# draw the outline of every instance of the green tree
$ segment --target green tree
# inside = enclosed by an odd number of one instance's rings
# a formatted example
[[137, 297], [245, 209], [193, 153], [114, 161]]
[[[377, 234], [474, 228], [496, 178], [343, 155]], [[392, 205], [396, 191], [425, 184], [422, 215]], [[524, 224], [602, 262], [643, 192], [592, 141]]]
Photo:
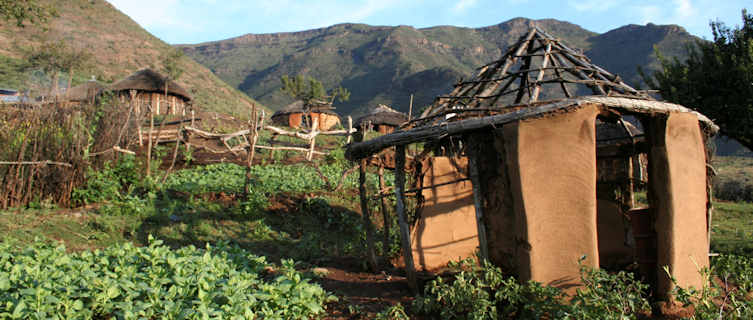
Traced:
[[79, 49], [68, 46], [63, 40], [58, 41], [44, 41], [38, 46], [25, 49], [25, 57], [27, 61], [27, 69], [41, 69], [46, 75], [52, 75], [52, 83], [49, 94], [52, 95], [57, 93], [59, 73], [64, 72], [69, 73], [69, 87], [72, 80], [72, 76], [75, 71], [85, 70], [91, 67], [92, 55], [84, 49]]
[[720, 126], [720, 132], [737, 140], [747, 148], [753, 149], [753, 16], [743, 9], [742, 13], [743, 25], [731, 28], [719, 21], [710, 23], [714, 41], [699, 41], [687, 47], [688, 58], [684, 61], [676, 58], [669, 60], [657, 52], [662, 68], [651, 76], [639, 71], [649, 87], [659, 90], [662, 97], [669, 101], [693, 108], [708, 116]]
[[349, 100], [350, 92], [346, 89], [342, 87], [337, 87], [329, 92], [326, 92], [321, 82], [312, 77], [306, 77], [302, 75], [298, 75], [293, 78], [291, 78], [285, 75], [281, 77], [282, 87], [282, 91], [295, 99], [304, 101], [304, 105], [310, 105], [313, 100], [323, 101], [331, 103], [337, 100], [342, 102]]
[[41, 23], [45, 23], [49, 18], [57, 15], [56, 10], [51, 6], [40, 4], [38, 0], [0, 0], [0, 25], [2, 25], [4, 21], [15, 21], [16, 25], [20, 27], [24, 27], [24, 22], [27, 21], [33, 24]]

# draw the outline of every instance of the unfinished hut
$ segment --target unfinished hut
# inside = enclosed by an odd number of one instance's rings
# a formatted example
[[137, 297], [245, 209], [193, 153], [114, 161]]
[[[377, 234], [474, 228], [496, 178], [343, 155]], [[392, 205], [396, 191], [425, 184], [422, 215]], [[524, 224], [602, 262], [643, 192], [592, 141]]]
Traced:
[[191, 95], [181, 86], [177, 83], [150, 69], [142, 69], [111, 85], [108, 90], [113, 92], [122, 103], [134, 103], [135, 113], [148, 112], [152, 112], [155, 114], [166, 114], [179, 115], [184, 114], [186, 110], [189, 110], [192, 103]]
[[73, 104], [93, 103], [98, 95], [106, 88], [104, 85], [97, 81], [92, 79], [86, 82], [71, 88], [64, 93], [58, 94], [58, 101], [66, 101]]
[[316, 118], [319, 129], [325, 131], [330, 129], [340, 123], [340, 118], [334, 111], [331, 103], [327, 102], [313, 101], [309, 104], [305, 104], [301, 99], [292, 103], [280, 110], [274, 113], [271, 118], [275, 124], [287, 126], [293, 128], [310, 127]]
[[[564, 288], [579, 286], [579, 262], [590, 267], [616, 268], [637, 262], [642, 277], [658, 297], [667, 297], [672, 288], [671, 275], [680, 286], [699, 288], [705, 283], [698, 269], [708, 266], [710, 213], [709, 174], [706, 169], [711, 157], [706, 141], [719, 130], [708, 118], [684, 106], [658, 101], [624, 83], [619, 77], [591, 63], [589, 59], [540, 29], [532, 28], [498, 60], [480, 67], [473, 78], [457, 83], [452, 93], [440, 97], [416, 119], [399, 131], [349, 146], [345, 156], [353, 160], [368, 157], [387, 148], [395, 147], [396, 210], [404, 226], [401, 235], [409, 278], [416, 266], [429, 268], [470, 255], [478, 248], [481, 256], [524, 280], [532, 280]], [[405, 156], [406, 146], [422, 142], [424, 153], [413, 160], [421, 164], [413, 179], [420, 206], [413, 230], [409, 230], [405, 210]], [[635, 201], [636, 193], [646, 192], [647, 204]]]
[[408, 121], [408, 116], [387, 106], [382, 104], [379, 104], [372, 108], [364, 115], [355, 120], [355, 127], [359, 130], [363, 128], [385, 134], [393, 132], [397, 128], [404, 123]]

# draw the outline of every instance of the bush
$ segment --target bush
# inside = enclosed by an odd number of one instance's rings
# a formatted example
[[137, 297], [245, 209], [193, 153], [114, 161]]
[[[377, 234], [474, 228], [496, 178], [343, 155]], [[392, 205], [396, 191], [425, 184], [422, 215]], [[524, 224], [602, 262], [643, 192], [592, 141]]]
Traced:
[[638, 312], [650, 309], [645, 292], [647, 286], [633, 279], [632, 275], [628, 273], [609, 274], [602, 270], [582, 269], [581, 275], [584, 287], [578, 290], [568, 303], [563, 292], [557, 288], [545, 286], [537, 282], [531, 281], [521, 284], [516, 278], [504, 276], [500, 269], [485, 261], [482, 268], [474, 267], [469, 271], [462, 271], [449, 283], [442, 278], [435, 279], [425, 287], [424, 295], [414, 301], [413, 308], [420, 314], [435, 316], [445, 319], [579, 319], [636, 319]]
[[111, 318], [120, 319], [195, 319], [224, 318], [309, 319], [324, 312], [323, 304], [332, 299], [323, 289], [293, 269], [293, 261], [285, 261], [277, 274], [265, 275], [269, 266], [263, 257], [253, 256], [238, 248], [222, 244], [204, 249], [189, 247], [173, 250], [150, 238], [149, 247], [139, 248], [129, 244], [118, 245], [101, 251], [68, 254], [63, 246], [55, 248], [40, 241], [25, 249], [16, 249], [5, 243], [0, 245], [0, 318], [9, 319], [44, 318], [71, 319]]

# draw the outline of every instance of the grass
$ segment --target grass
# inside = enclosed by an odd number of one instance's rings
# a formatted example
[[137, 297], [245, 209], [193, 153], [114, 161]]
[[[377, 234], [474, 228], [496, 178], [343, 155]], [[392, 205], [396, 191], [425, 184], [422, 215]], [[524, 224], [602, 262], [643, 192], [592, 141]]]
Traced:
[[712, 220], [712, 225], [711, 250], [718, 253], [744, 255], [753, 257], [753, 204], [741, 202], [740, 203], [728, 202], [716, 202], [714, 205], [714, 214]]

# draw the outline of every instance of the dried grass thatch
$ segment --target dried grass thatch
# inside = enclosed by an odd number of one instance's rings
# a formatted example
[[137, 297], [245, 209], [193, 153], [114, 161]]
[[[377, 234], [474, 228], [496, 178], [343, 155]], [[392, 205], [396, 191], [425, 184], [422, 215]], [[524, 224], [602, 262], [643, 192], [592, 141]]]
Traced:
[[106, 88], [106, 86], [95, 80], [91, 80], [77, 86], [73, 87], [65, 93], [58, 96], [68, 101], [81, 102], [92, 101], [100, 92]]
[[277, 111], [272, 115], [273, 118], [286, 115], [300, 113], [311, 112], [329, 114], [336, 115], [336, 112], [334, 112], [334, 108], [332, 108], [331, 103], [315, 103], [307, 107], [302, 100], [298, 100]]
[[[117, 92], [124, 91], [135, 90], [151, 92], [164, 93], [165, 88], [166, 78], [157, 72], [147, 68], [140, 70], [117, 82], [110, 86], [109, 90]], [[173, 80], [167, 81], [169, 94], [183, 98], [186, 101], [191, 101], [192, 98], [188, 91]]]
[[358, 118], [355, 122], [355, 127], [361, 127], [362, 124], [371, 123], [371, 125], [385, 125], [397, 127], [408, 121], [407, 115], [382, 104], [379, 104], [373, 108], [365, 115]]

